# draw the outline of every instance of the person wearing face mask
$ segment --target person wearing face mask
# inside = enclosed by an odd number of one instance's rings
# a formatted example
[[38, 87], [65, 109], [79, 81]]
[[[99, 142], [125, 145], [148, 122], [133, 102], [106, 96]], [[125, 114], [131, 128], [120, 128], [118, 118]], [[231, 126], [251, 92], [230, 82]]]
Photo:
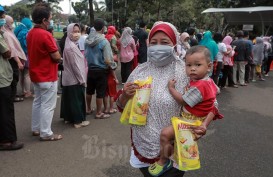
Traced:
[[0, 150], [14, 150], [21, 149], [24, 145], [24, 144], [17, 141], [17, 137], [15, 121], [14, 105], [12, 97], [12, 92], [11, 85], [13, 78], [13, 73], [12, 68], [8, 60], [11, 58], [11, 52], [3, 36], [4, 31], [1, 31], [5, 23], [5, 12], [4, 8], [0, 5]]
[[186, 51], [190, 48], [190, 45], [188, 41], [189, 41], [190, 37], [188, 33], [187, 32], [183, 32], [180, 37], [179, 44], [177, 46], [177, 51], [179, 58], [184, 59], [185, 55], [186, 55]]
[[134, 56], [134, 52], [136, 51], [136, 47], [134, 39], [132, 36], [132, 30], [130, 27], [126, 27], [122, 33], [122, 35], [120, 39], [121, 43], [120, 57], [121, 63], [121, 73], [122, 83], [125, 83], [127, 80], [130, 74], [131, 74], [133, 62]]
[[12, 67], [13, 71], [13, 80], [11, 85], [12, 89], [12, 95], [15, 102], [22, 101], [23, 101], [23, 98], [18, 96], [17, 93], [17, 86], [19, 79], [19, 70], [23, 70], [25, 61], [27, 60], [26, 56], [22, 48], [21, 47], [20, 43], [13, 32], [13, 18], [7, 15], [6, 14], [5, 21], [6, 19], [6, 23], [3, 27], [2, 30], [4, 33], [4, 37], [11, 51], [11, 58], [9, 61]]
[[87, 75], [85, 71], [85, 60], [84, 56], [79, 49], [76, 44], [80, 37], [80, 28], [78, 24], [73, 23], [67, 26], [67, 36], [63, 53], [63, 63], [64, 69], [62, 77], [62, 83], [63, 87], [62, 91], [61, 112], [61, 118], [64, 118], [64, 121], [74, 124], [74, 128], [79, 128], [87, 126], [91, 123], [86, 120], [85, 92], [86, 82], [86, 77]]
[[32, 96], [31, 87], [31, 83], [29, 73], [29, 62], [28, 57], [27, 46], [26, 37], [29, 31], [32, 27], [32, 23], [30, 19], [28, 18], [23, 18], [19, 24], [14, 30], [14, 33], [17, 38], [18, 39], [23, 50], [27, 58], [27, 59], [24, 64], [24, 69], [19, 71], [19, 81], [22, 93], [21, 94], [22, 96], [23, 94], [25, 98], [30, 97]]
[[[154, 25], [149, 34], [148, 41], [148, 50], [147, 54], [148, 58], [147, 62], [137, 66], [137, 67], [130, 75], [121, 92], [120, 90], [116, 100], [117, 105], [121, 111], [125, 106], [128, 100], [132, 98], [139, 87], [132, 82], [138, 79], [142, 80], [150, 76], [154, 79], [153, 80], [151, 91], [147, 116], [147, 122], [145, 126], [131, 126], [131, 141], [132, 146], [131, 151], [130, 162], [131, 166], [140, 170], [144, 177], [151, 177], [148, 171], [148, 167], [159, 159], [160, 145], [160, 133], [163, 128], [171, 125], [171, 116], [180, 116], [181, 105], [175, 101], [168, 90], [168, 81], [174, 78], [176, 79], [175, 88], [183, 93], [189, 82], [188, 78], [186, 75], [185, 64], [183, 60], [179, 59], [176, 54], [175, 47], [177, 45], [178, 37], [178, 33], [176, 29], [172, 24], [165, 22], [156, 22]], [[180, 177], [184, 175], [185, 171], [180, 171], [176, 168], [171, 166], [170, 170], [163, 174], [162, 177]], [[206, 131], [206, 128], [197, 127], [192, 131], [200, 136], [204, 135]]]
[[35, 97], [33, 101], [32, 112], [32, 136], [40, 136], [40, 141], [52, 141], [61, 140], [62, 136], [58, 134], [53, 134], [51, 127], [52, 119], [54, 114], [54, 110], [56, 106], [57, 98], [57, 82], [58, 78], [57, 73], [58, 69], [58, 65], [61, 61], [61, 56], [58, 50], [58, 48], [52, 34], [47, 31], [47, 30], [50, 25], [50, 21], [52, 17], [51, 10], [48, 4], [44, 3], [38, 3], [34, 8], [32, 12], [32, 19], [35, 24], [34, 28], [30, 30], [27, 36], [27, 48], [29, 60], [29, 71], [31, 80], [34, 86], [34, 91]]

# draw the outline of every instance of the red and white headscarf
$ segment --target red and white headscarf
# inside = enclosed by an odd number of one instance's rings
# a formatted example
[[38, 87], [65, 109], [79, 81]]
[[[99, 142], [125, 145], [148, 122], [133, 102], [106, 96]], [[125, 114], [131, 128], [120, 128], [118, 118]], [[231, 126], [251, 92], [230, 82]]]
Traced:
[[178, 42], [178, 33], [176, 28], [171, 24], [167, 22], [158, 21], [160, 22], [156, 22], [152, 28], [149, 34], [149, 35], [148, 39], [150, 43], [150, 41], [152, 37], [157, 32], [161, 31], [163, 32], [170, 38], [174, 45], [176, 45]]

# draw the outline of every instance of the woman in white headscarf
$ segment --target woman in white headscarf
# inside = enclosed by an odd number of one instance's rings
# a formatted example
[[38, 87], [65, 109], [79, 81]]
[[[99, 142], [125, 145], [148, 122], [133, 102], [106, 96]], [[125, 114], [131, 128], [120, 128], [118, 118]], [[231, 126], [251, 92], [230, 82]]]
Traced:
[[121, 69], [121, 73], [122, 83], [125, 83], [127, 80], [130, 74], [131, 74], [133, 62], [134, 57], [134, 53], [136, 49], [135, 41], [134, 40], [132, 36], [132, 30], [130, 27], [126, 27], [122, 33], [122, 35], [120, 39], [121, 46], [120, 49], [120, 53]]
[[2, 30], [4, 33], [3, 35], [10, 49], [11, 53], [11, 58], [9, 61], [12, 67], [13, 71], [13, 80], [11, 85], [12, 89], [12, 94], [14, 101], [23, 101], [23, 98], [17, 97], [16, 96], [17, 88], [17, 84], [19, 80], [19, 70], [22, 70], [24, 67], [24, 65], [23, 65], [27, 59], [25, 54], [17, 38], [13, 32], [14, 27], [13, 24], [14, 22], [12, 17], [7, 15], [5, 16], [6, 22], [6, 23], [2, 29]]
[[63, 53], [63, 63], [64, 69], [62, 79], [63, 90], [62, 90], [61, 113], [61, 118], [64, 118], [65, 122], [73, 123], [75, 128], [85, 127], [89, 125], [89, 121], [86, 121], [86, 116], [85, 95], [86, 79], [87, 75], [85, 71], [85, 60], [84, 56], [78, 48], [76, 43], [79, 39], [81, 34], [80, 33], [80, 28], [78, 24], [73, 23], [67, 26], [67, 37], [65, 43], [65, 47]]
[[187, 32], [183, 32], [180, 37], [179, 44], [177, 46], [177, 51], [179, 58], [184, 59], [185, 55], [186, 55], [186, 51], [190, 48], [190, 44], [189, 43], [190, 37], [188, 33]]
[[[139, 87], [133, 83], [138, 79], [142, 80], [150, 76], [153, 78], [147, 116], [147, 123], [143, 126], [139, 126], [131, 125], [131, 141], [132, 146], [131, 151], [130, 163], [132, 167], [140, 169], [140, 170], [144, 177], [151, 177], [148, 171], [149, 166], [158, 160], [160, 149], [160, 135], [163, 128], [171, 125], [171, 117], [180, 115], [181, 105], [173, 99], [168, 89], [168, 81], [174, 78], [176, 79], [176, 83], [175, 88], [183, 93], [189, 81], [186, 75], [185, 65], [184, 61], [178, 58], [176, 54], [175, 47], [178, 41], [178, 33], [176, 29], [172, 24], [165, 22], [157, 22], [150, 31], [148, 39], [149, 43], [147, 57], [148, 55], [148, 61], [138, 66], [131, 74], [128, 79], [116, 101], [118, 107], [122, 110], [125, 106], [128, 100], [132, 98]], [[163, 177], [181, 177], [184, 175], [184, 171], [180, 171], [174, 166], [161, 176]], [[200, 136], [200, 137], [205, 134], [207, 125], [203, 125], [195, 128], [192, 131]]]

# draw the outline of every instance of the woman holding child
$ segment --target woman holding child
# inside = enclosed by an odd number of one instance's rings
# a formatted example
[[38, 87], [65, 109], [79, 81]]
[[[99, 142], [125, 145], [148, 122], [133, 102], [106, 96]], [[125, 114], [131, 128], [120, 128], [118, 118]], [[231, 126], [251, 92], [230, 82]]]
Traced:
[[[138, 79], [144, 79], [151, 75], [153, 79], [152, 88], [150, 97], [149, 106], [147, 117], [147, 124], [144, 126], [131, 126], [131, 137], [132, 147], [130, 161], [131, 166], [135, 168], [139, 168], [144, 177], [149, 177], [151, 176], [148, 171], [148, 167], [159, 160], [160, 150], [160, 137], [162, 129], [171, 125], [171, 117], [180, 115], [181, 111], [181, 105], [173, 98], [168, 89], [168, 82], [173, 79], [177, 80], [174, 88], [183, 94], [185, 89], [189, 82], [187, 75], [186, 77], [185, 63], [176, 56], [175, 46], [177, 45], [178, 35], [176, 28], [172, 24], [165, 22], [156, 22], [150, 32], [148, 39], [149, 42], [147, 55], [148, 57], [148, 61], [138, 66], [131, 74], [128, 79], [126, 84], [125, 84], [122, 92], [117, 99], [117, 104], [119, 108], [123, 109], [130, 98], [132, 98], [138, 86], [132, 83]], [[177, 169], [175, 164], [173, 164], [170, 169], [161, 175], [163, 177], [179, 177], [183, 176], [185, 172]], [[205, 122], [200, 126], [192, 129], [198, 138], [205, 135], [207, 127], [210, 122], [211, 121]], [[215, 116], [213, 114], [209, 114], [210, 121]], [[163, 164], [163, 167], [167, 164]]]

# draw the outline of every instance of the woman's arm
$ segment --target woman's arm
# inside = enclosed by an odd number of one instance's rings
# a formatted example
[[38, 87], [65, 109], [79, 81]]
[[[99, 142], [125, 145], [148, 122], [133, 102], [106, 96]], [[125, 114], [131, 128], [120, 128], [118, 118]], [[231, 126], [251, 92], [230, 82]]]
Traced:
[[14, 57], [14, 59], [17, 63], [19, 69], [21, 70], [25, 67], [24, 66], [20, 60], [19, 57], [15, 56], [17, 57]]

